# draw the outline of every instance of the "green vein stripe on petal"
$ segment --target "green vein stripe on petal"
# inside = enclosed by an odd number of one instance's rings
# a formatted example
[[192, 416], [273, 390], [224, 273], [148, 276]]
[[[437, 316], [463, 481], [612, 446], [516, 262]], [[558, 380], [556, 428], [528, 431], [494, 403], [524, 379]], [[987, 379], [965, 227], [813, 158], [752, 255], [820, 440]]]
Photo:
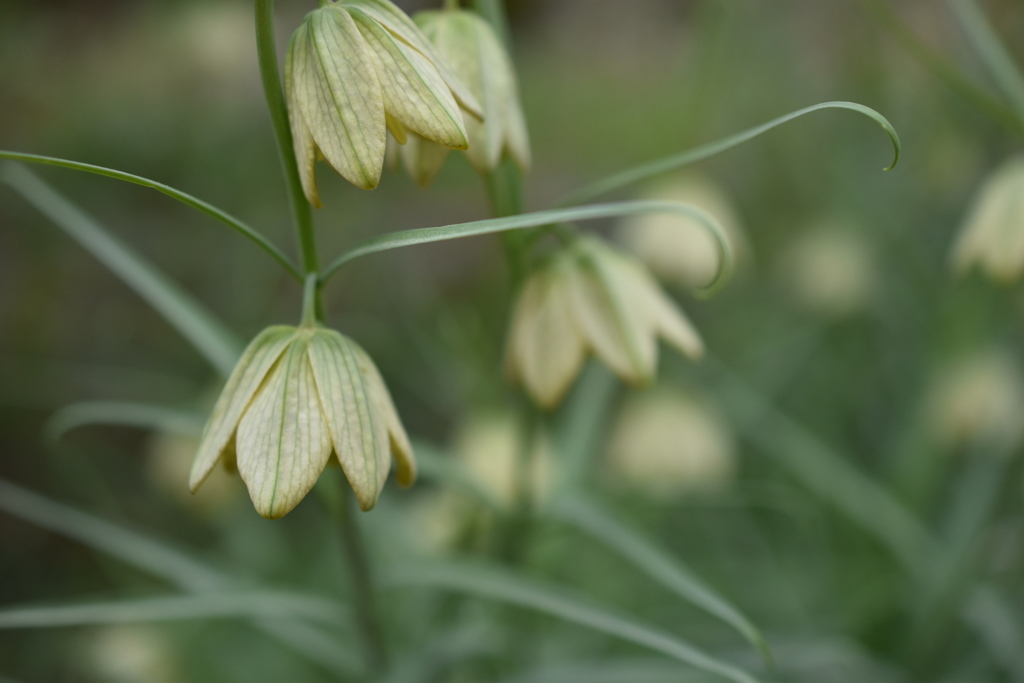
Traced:
[[373, 400], [360, 372], [357, 361], [347, 339], [334, 330], [316, 330], [310, 343], [309, 358], [318, 389], [323, 412], [334, 450], [363, 510], [372, 508], [378, 497], [390, 468], [390, 452], [387, 441], [387, 424], [377, 413]]
[[294, 336], [295, 328], [288, 326], [273, 326], [262, 331], [248, 346], [232, 372], [221, 394], [205, 427], [196, 458], [190, 474], [190, 487], [193, 492], [202, 484], [231, 442], [240, 419], [269, 371]]
[[455, 149], [466, 149], [469, 145], [459, 106], [434, 65], [420, 53], [396, 39], [377, 22], [356, 8], [350, 8], [349, 12], [358, 25], [378, 66], [377, 74], [383, 94], [385, 110], [409, 129], [426, 138]]
[[323, 417], [312, 371], [308, 358], [309, 334], [303, 334], [293, 342], [253, 401], [239, 425], [237, 441], [237, 461], [239, 472], [249, 489], [251, 499], [258, 513], [267, 518], [279, 518], [291, 511], [313, 487], [331, 455], [331, 442]]
[[479, 102], [424, 36], [413, 21], [403, 11], [387, 0], [352, 0], [343, 5], [348, 8], [357, 8], [376, 21], [396, 38], [413, 48], [435, 65], [442, 78], [460, 105], [476, 118], [481, 119], [484, 115]]
[[390, 445], [396, 461], [396, 477], [398, 485], [406, 488], [415, 482], [417, 470], [412, 447], [382, 376], [370, 357], [355, 341], [348, 340], [350, 346], [354, 351], [361, 371], [370, 388], [371, 394], [375, 397], [379, 412], [384, 415], [390, 439]]
[[386, 126], [382, 91], [366, 42], [351, 16], [339, 8], [329, 7], [310, 14], [310, 38], [307, 54], [308, 65], [300, 65], [299, 69], [308, 68], [313, 77], [300, 82], [299, 102], [313, 138], [326, 159], [347, 180], [364, 189], [372, 189], [379, 183], [386, 147]]

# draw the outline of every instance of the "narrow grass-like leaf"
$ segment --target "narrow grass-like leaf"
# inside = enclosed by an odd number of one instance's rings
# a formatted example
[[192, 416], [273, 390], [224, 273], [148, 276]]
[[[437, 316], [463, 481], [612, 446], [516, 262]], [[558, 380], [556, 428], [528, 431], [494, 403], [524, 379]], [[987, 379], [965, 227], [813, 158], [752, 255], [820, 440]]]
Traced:
[[839, 510], [884, 544], [912, 576], [929, 582], [939, 550], [933, 538], [913, 514], [885, 489], [791, 419], [777, 410], [755, 390], [719, 364], [718, 370], [721, 404], [729, 413], [739, 432], [767, 453], [825, 502]]
[[0, 175], [29, 202], [77, 241], [142, 297], [193, 345], [213, 366], [226, 375], [230, 373], [241, 352], [242, 346], [234, 335], [198, 302], [154, 266], [125, 245], [93, 219], [50, 187], [26, 168], [16, 164], [6, 164], [0, 171]]
[[326, 598], [263, 592], [242, 592], [238, 593], [208, 593], [201, 595], [179, 595], [140, 599], [63, 605], [11, 607], [0, 608], [0, 629], [48, 628], [90, 625], [241, 617], [252, 618], [301, 618], [331, 624], [341, 623], [345, 613], [341, 606]]
[[971, 591], [964, 603], [961, 617], [970, 624], [1015, 682], [1024, 683], [1024, 625], [1021, 621], [1018, 608], [993, 586], [978, 584]]
[[1013, 107], [1022, 125], [1024, 125], [1024, 75], [985, 17], [975, 0], [947, 0], [949, 5], [967, 37], [1007, 99]]
[[49, 442], [58, 442], [67, 432], [81, 427], [93, 425], [107, 425], [136, 427], [189, 436], [197, 436], [201, 434], [205, 420], [204, 416], [195, 412], [176, 409], [163, 406], [131, 402], [95, 401], [85, 401], [68, 405], [55, 412], [47, 421], [45, 430]]
[[653, 200], [637, 200], [544, 211], [443, 226], [399, 231], [374, 238], [343, 253], [322, 271], [320, 281], [325, 284], [341, 266], [359, 257], [396, 248], [520, 229], [531, 228], [561, 223], [644, 214], [671, 214], [682, 215], [695, 220], [703, 226], [715, 240], [719, 251], [719, 267], [714, 279], [704, 289], [714, 290], [726, 279], [732, 268], [732, 255], [728, 240], [718, 222], [699, 207], [681, 202]]
[[645, 538], [622, 523], [597, 504], [576, 496], [562, 496], [553, 503], [548, 511], [548, 515], [573, 526], [596, 539], [665, 587], [736, 629], [761, 653], [766, 662], [771, 663], [772, 656], [764, 637], [746, 616], [707, 585], [679, 560], [670, 556]]
[[618, 659], [611, 660], [585, 661], [570, 661], [544, 664], [526, 672], [503, 680], [502, 683], [711, 683], [719, 678], [700, 671], [687, 670], [674, 662], [650, 658]]
[[576, 205], [644, 180], [709, 158], [755, 138], [789, 121], [822, 109], [849, 109], [865, 115], [877, 123], [887, 133], [894, 147], [894, 158], [892, 164], [884, 170], [890, 170], [897, 165], [902, 150], [898, 135], [889, 121], [874, 109], [852, 102], [834, 101], [817, 104], [795, 111], [762, 124], [719, 140], [667, 157], [642, 164], [586, 186], [569, 194], [558, 202], [556, 206]]
[[253, 242], [284, 267], [286, 271], [301, 282], [301, 275], [290, 259], [265, 237], [242, 221], [214, 206], [191, 195], [164, 184], [143, 177], [109, 168], [58, 158], [0, 150], [0, 159], [48, 165], [86, 172], [113, 178], [156, 190], [204, 213], [220, 221]]
[[[190, 592], [204, 594], [229, 587], [234, 583], [230, 577], [169, 545], [29, 491], [0, 479], [0, 510], [44, 529], [77, 541], [97, 551], [111, 556], [150, 575], [161, 578]], [[287, 644], [310, 660], [339, 675], [350, 676], [360, 671], [362, 665], [360, 656], [314, 626], [292, 618], [260, 619], [253, 620], [255, 626], [272, 637]]]
[[693, 645], [672, 635], [579, 599], [571, 595], [564, 589], [547, 585], [512, 574], [506, 571], [477, 565], [448, 564], [430, 567], [426, 566], [392, 572], [385, 577], [392, 586], [431, 586], [531, 609], [619, 638], [664, 654], [702, 670], [739, 683], [756, 683], [757, 679], [736, 666], [716, 658]]
[[78, 541], [96, 550], [112, 556], [151, 575], [159, 577], [189, 591], [206, 591], [221, 586], [227, 581], [227, 577], [167, 545], [29, 491], [0, 479], [0, 510], [35, 525]]

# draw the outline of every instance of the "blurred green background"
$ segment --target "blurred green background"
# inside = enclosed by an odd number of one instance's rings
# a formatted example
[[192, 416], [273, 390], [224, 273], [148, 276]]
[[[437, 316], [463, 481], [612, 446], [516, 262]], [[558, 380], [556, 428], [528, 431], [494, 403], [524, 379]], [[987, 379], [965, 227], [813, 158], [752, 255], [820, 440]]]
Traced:
[[[694, 365], [665, 350], [658, 385], [644, 393], [614, 389], [587, 452], [593, 490], [747, 613], [766, 633], [780, 668], [764, 680], [849, 681], [1023, 681], [1024, 641], [1013, 622], [1024, 610], [1024, 479], [1015, 455], [1024, 411], [1020, 369], [1024, 306], [1020, 288], [951, 273], [948, 254], [983, 178], [1020, 148], [1022, 124], [1007, 124], [912, 56], [873, 7], [887, 8], [924, 46], [997, 103], [999, 93], [943, 2], [785, 2], [534, 0], [509, 3], [514, 49], [536, 166], [526, 178], [526, 207], [541, 210], [571, 189], [627, 166], [685, 149], [822, 100], [851, 100], [878, 109], [901, 133], [904, 157], [891, 173], [888, 141], [869, 120], [844, 110], [818, 112], [699, 165], [694, 172], [728, 202], [744, 241], [737, 277], [717, 296], [702, 301], [669, 284], [701, 332], [712, 357]], [[118, 427], [83, 426], [51, 444], [44, 438], [48, 418], [65, 404], [85, 400], [137, 401], [203, 411], [217, 394], [221, 379], [157, 313], [15, 193], [0, 185], [0, 477], [191, 550], [236, 576], [345, 597], [341, 558], [321, 505], [311, 498], [281, 522], [258, 519], [236, 478], [193, 500], [186, 491], [189, 439]], [[293, 251], [285, 192], [258, 77], [250, 2], [24, 2], [0, 0], [0, 148], [79, 160], [151, 177], [215, 203]], [[510, 295], [499, 240], [483, 237], [387, 252], [352, 263], [327, 289], [328, 321], [366, 347], [381, 369], [413, 439], [466, 460], [494, 485], [509, 474], [489, 468], [514, 436], [501, 366]], [[0, 675], [19, 681], [329, 681], [338, 677], [236, 620], [137, 627], [0, 631]], [[149, 190], [59, 169], [37, 172], [204, 302], [246, 339], [270, 323], [297, 323], [300, 290], [261, 253], [213, 221]], [[468, 668], [412, 666], [424, 681], [707, 680], [634, 648], [543, 618], [446, 603], [435, 595], [399, 592], [384, 597], [397, 651], [419, 652], [433, 618], [447, 624], [451, 660], [477, 662]], [[488, 217], [483, 182], [455, 155], [428, 191], [392, 170], [373, 193], [358, 190], [320, 167], [325, 209], [315, 214], [324, 257], [374, 234]], [[561, 527], [536, 529], [527, 566], [754, 668], [759, 664], [732, 632], [653, 585], [622, 561]], [[165, 584], [85, 547], [0, 512], [0, 605], [150, 594]], [[486, 516], [428, 479], [407, 493], [390, 488], [364, 521], [379, 556], [473, 549]], [[934, 583], [921, 579], [853, 509], [874, 507], [871, 497], [831, 471], [816, 470], [817, 447], [881, 484], [949, 551]], [[982, 6], [1019, 63], [1024, 63], [1024, 3], [992, 0]], [[276, 11], [280, 46], [313, 4], [281, 0]], [[696, 462], [629, 473], [630, 449]], [[512, 637], [501, 628], [546, 634], [507, 654]], [[1002, 607], [987, 613], [975, 590], [981, 584]], [[581, 391], [552, 424], [570, 421]], [[619, 235], [611, 221], [586, 227]], [[591, 368], [583, 391], [603, 379]], [[397, 2], [410, 13], [429, 3]]]

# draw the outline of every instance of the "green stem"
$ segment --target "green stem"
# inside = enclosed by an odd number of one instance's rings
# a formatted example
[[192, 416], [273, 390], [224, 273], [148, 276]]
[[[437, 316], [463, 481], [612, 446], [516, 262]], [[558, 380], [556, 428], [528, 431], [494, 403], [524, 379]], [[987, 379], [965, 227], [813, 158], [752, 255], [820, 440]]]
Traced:
[[1024, 76], [974, 0], [948, 0], [949, 5], [970, 42], [1015, 110], [1022, 125], [1024, 125]]
[[314, 327], [320, 318], [318, 307], [319, 295], [319, 288], [318, 275], [315, 273], [310, 273], [305, 279], [302, 307], [301, 327]]
[[364, 640], [369, 667], [379, 673], [387, 669], [387, 652], [377, 617], [375, 601], [375, 588], [372, 581], [365, 548], [356, 517], [358, 509], [354, 495], [347, 481], [342, 481], [343, 500], [337, 507], [339, 512], [343, 550], [353, 584], [353, 599], [358, 629]]
[[273, 0], [255, 0], [256, 37], [259, 63], [264, 92], [274, 129], [280, 157], [288, 188], [289, 199], [292, 207], [294, 223], [300, 248], [303, 272], [307, 274], [318, 272], [319, 266], [310, 205], [305, 198], [293, 149], [293, 143], [286, 105], [280, 79], [273, 22]]

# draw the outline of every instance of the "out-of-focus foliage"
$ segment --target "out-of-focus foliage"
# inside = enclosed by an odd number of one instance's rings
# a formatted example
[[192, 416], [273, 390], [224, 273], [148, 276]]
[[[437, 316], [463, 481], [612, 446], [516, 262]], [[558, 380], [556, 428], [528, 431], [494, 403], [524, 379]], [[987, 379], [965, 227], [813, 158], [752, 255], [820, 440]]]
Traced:
[[[737, 275], [716, 297], [699, 301], [673, 289], [700, 332], [710, 357], [698, 364], [664, 352], [657, 387], [642, 395], [621, 386], [592, 361], [560, 410], [544, 418], [525, 442], [501, 371], [511, 294], [498, 240], [486, 237], [399, 249], [351, 263], [326, 289], [327, 318], [374, 357], [423, 462], [423, 481], [407, 492], [391, 488], [362, 520], [377, 567], [415, 569], [431, 558], [481, 557], [522, 566], [526, 579], [567, 587], [773, 681], [998, 683], [1024, 680], [1024, 476], [1019, 455], [1024, 302], [1020, 286], [952, 272], [951, 250], [984, 183], [1021, 148], [1020, 131], [941, 74], [945, 64], [998, 103], [1001, 94], [944, 3], [855, 1], [774, 3], [660, 0], [509, 2], [515, 62], [533, 153], [525, 204], [537, 210], [591, 179], [711, 140], [820, 100], [853, 100], [882, 111], [900, 131], [905, 156], [894, 172], [881, 173], [891, 151], [874, 126], [845, 111], [820, 111], [701, 164], [698, 172], [735, 214], [744, 239]], [[51, 445], [44, 437], [50, 414], [75, 400], [138, 401], [205, 415], [222, 380], [161, 317], [14, 193], [0, 185], [0, 477], [187, 552], [191, 575], [130, 560], [153, 548], [66, 514], [0, 494], [0, 606], [266, 586], [353, 602], [328, 509], [343, 474], [328, 469], [313, 495], [280, 522], [259, 519], [235, 478], [186, 498], [190, 437], [119, 426], [81, 426]], [[250, 3], [242, 1], [69, 3], [0, 1], [0, 147], [82, 160], [158, 179], [215, 203], [293, 251], [284, 186], [259, 85]], [[358, 638], [348, 626], [284, 621], [276, 631], [256, 619], [234, 619], [0, 631], [0, 677], [31, 681], [359, 681]], [[382, 569], [380, 598], [397, 681], [718, 681], [598, 630], [389, 578]], [[244, 339], [271, 323], [294, 323], [298, 289], [262, 254], [213, 221], [150, 191], [54, 168], [37, 172], [204, 302]], [[324, 255], [389, 231], [487, 218], [484, 185], [461, 155], [452, 155], [428, 192], [394, 171], [370, 194], [322, 173], [318, 233]], [[553, 498], [582, 488], [757, 624], [772, 648], [777, 668], [767, 670], [737, 632], [641, 571], [635, 561], [544, 511]], [[1024, 63], [1024, 4], [992, 0], [981, 5], [1019, 65]], [[315, 3], [280, 2], [277, 17], [283, 41]], [[929, 67], [896, 39], [904, 26], [941, 65]], [[527, 521], [512, 513], [530, 480], [540, 480]], [[583, 228], [620, 236], [624, 226], [607, 221]], [[617, 198], [665, 196], [645, 186]], [[519, 454], [533, 464], [523, 471], [509, 465]], [[444, 474], [454, 462], [468, 481]], [[410, 13], [428, 3], [398, 2]]]

